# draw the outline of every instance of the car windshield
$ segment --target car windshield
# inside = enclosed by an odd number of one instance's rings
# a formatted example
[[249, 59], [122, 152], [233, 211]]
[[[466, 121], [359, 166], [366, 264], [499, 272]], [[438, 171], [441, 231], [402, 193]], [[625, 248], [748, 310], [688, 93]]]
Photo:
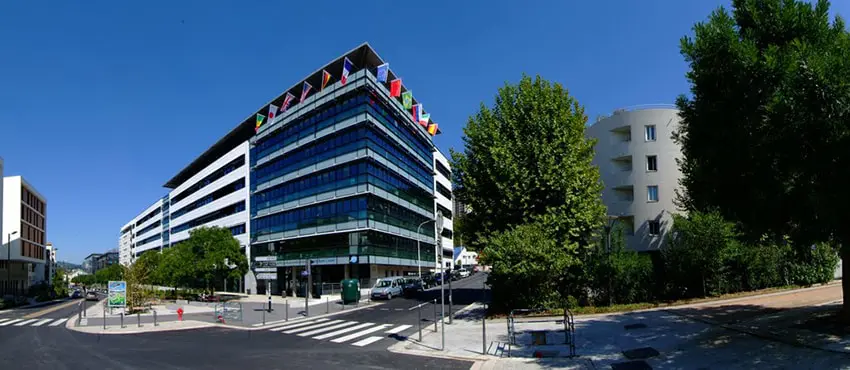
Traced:
[[381, 280], [377, 282], [376, 287], [387, 287], [391, 286], [391, 281], [387, 280]]

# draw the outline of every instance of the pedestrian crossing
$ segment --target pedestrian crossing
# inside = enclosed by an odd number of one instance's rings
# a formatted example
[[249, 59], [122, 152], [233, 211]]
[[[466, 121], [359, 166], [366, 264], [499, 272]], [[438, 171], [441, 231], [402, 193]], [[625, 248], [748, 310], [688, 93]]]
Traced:
[[358, 347], [363, 347], [393, 336], [397, 336], [413, 327], [413, 325], [380, 324], [369, 322], [363, 322], [340, 320], [332, 320], [328, 318], [308, 319], [295, 322], [273, 324], [271, 328], [265, 328], [267, 331], [288, 334], [320, 340], [328, 340], [334, 343], [346, 343]]
[[52, 327], [58, 326], [63, 324], [69, 319], [67, 318], [55, 319], [51, 318], [45, 319], [26, 319], [20, 318], [16, 319], [8, 318], [2, 318], [0, 321], [0, 327], [21, 327], [26, 326], [35, 327], [39, 327], [43, 326]]

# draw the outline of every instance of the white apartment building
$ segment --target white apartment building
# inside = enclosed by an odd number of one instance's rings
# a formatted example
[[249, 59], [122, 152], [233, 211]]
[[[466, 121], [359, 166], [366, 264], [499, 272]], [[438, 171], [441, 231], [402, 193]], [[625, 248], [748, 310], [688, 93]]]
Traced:
[[478, 256], [477, 252], [467, 250], [466, 247], [460, 246], [454, 249], [454, 260], [455, 265], [463, 267], [473, 267], [478, 265]]
[[443, 214], [443, 228], [440, 240], [443, 255], [442, 258], [445, 268], [453, 268], [454, 264], [453, 253], [454, 249], [453, 232], [453, 198], [451, 180], [451, 170], [450, 165], [447, 159], [439, 150], [434, 150], [434, 163], [435, 175], [434, 179], [435, 211]]
[[593, 163], [599, 167], [602, 181], [605, 187], [601, 197], [608, 210], [609, 219], [625, 226], [627, 246], [638, 251], [650, 251], [659, 250], [663, 244], [666, 231], [672, 226], [672, 214], [680, 212], [673, 202], [681, 173], [675, 160], [681, 157], [681, 150], [671, 137], [679, 122], [678, 110], [670, 106], [641, 106], [634, 108], [617, 110], [611, 115], [595, 122], [586, 129], [586, 136], [597, 139]]
[[30, 184], [20, 176], [3, 177], [3, 214], [2, 221], [3, 243], [0, 252], [0, 294], [24, 294], [30, 286], [43, 280], [44, 276], [43, 268], [46, 256], [46, 198], [42, 195]]
[[[249, 179], [248, 142], [244, 141], [225, 153], [216, 153], [217, 147], [212, 148], [203, 154], [164, 185], [171, 190], [168, 194], [150, 206], [121, 228], [118, 245], [120, 264], [130, 265], [143, 253], [149, 251], [159, 251], [189, 238], [189, 232], [193, 229], [201, 226], [229, 228], [246, 253], [246, 257], [250, 259], [249, 236]], [[241, 283], [246, 288], [256, 291], [253, 273], [249, 272]]]

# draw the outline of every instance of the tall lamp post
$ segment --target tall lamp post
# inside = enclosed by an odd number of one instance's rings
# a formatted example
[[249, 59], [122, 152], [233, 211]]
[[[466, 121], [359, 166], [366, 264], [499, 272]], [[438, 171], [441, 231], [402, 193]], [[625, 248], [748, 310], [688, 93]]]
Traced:
[[422, 277], [421, 274], [421, 257], [420, 244], [421, 234], [420, 236], [421, 227], [427, 223], [431, 222], [435, 222], [437, 220], [426, 220], [419, 224], [417, 230], [417, 257], [418, 273], [420, 281]]
[[609, 298], [609, 306], [613, 305], [612, 275], [612, 271], [610, 271], [611, 264], [611, 235], [612, 229], [615, 223], [621, 217], [614, 215], [608, 215], [608, 223], [606, 226], [606, 245], [609, 268], [608, 278], [609, 288], [608, 292]]
[[7, 267], [6, 265], [7, 273], [7, 287], [11, 287], [12, 283], [11, 282], [11, 236], [17, 234], [18, 232], [16, 231], [12, 231], [14, 232], [9, 233], [7, 237], [8, 242], [7, 245]]

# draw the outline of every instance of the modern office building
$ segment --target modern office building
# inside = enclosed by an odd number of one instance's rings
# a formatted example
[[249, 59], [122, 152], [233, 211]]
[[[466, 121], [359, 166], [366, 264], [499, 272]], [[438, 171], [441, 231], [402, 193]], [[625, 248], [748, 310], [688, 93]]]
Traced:
[[672, 214], [681, 212], [674, 204], [675, 194], [681, 174], [676, 161], [681, 155], [681, 150], [671, 137], [680, 121], [677, 110], [670, 106], [641, 106], [636, 108], [616, 110], [612, 115], [598, 120], [586, 129], [586, 135], [597, 139], [593, 163], [599, 167], [602, 181], [605, 187], [602, 196], [603, 201], [607, 207], [609, 218], [625, 227], [627, 246], [638, 251], [656, 251], [663, 245], [665, 232], [672, 226]]
[[86, 274], [94, 274], [97, 268], [97, 264], [98, 258], [102, 255], [99, 253], [93, 253], [84, 258], [82, 265], [82, 268]]
[[94, 271], [97, 272], [97, 271], [119, 263], [119, 253], [116, 251], [109, 251], [99, 256], [96, 261], [96, 266]]
[[439, 150], [434, 150], [434, 163], [435, 177], [434, 175], [435, 214], [438, 212], [442, 214], [443, 220], [441, 236], [440, 241], [443, 253], [442, 260], [444, 264], [443, 268], [453, 268], [455, 259], [453, 257], [454, 244], [453, 235], [453, 195], [452, 191], [453, 187], [451, 181], [452, 176], [450, 164], [447, 159]]
[[45, 247], [45, 257], [44, 262], [40, 267], [37, 263], [36, 267], [37, 271], [42, 273], [40, 278], [44, 283], [48, 284], [52, 284], [53, 279], [55, 275], [56, 266], [56, 262], [55, 258], [56, 250], [52, 244], [53, 243], [48, 242]]
[[[0, 290], [5, 294], [24, 294], [30, 286], [42, 280], [43, 276], [43, 266], [45, 259], [46, 227], [47, 223], [46, 212], [46, 199], [30, 184], [20, 176], [3, 177], [3, 243], [3, 247], [0, 251]], [[36, 273], [37, 268], [42, 271], [41, 275]]]
[[[451, 215], [452, 204], [449, 163], [437, 153], [432, 139], [439, 131], [421, 105], [368, 44], [363, 44], [300, 80], [245, 119], [165, 185], [172, 191], [121, 228], [118, 245], [121, 264], [130, 264], [143, 253], [168, 247], [188, 237], [189, 230], [201, 226], [227, 226], [245, 249], [251, 268], [239, 290], [249, 293], [281, 293], [294, 288], [303, 280], [306, 263], [311, 260], [313, 281], [334, 282], [353, 277], [364, 280], [366, 284], [380, 277], [407, 275], [435, 268], [439, 253], [450, 263], [452, 254]], [[435, 214], [440, 211], [448, 215], [440, 242], [443, 252], [437, 251]], [[441, 158], [442, 171], [434, 170]]]

